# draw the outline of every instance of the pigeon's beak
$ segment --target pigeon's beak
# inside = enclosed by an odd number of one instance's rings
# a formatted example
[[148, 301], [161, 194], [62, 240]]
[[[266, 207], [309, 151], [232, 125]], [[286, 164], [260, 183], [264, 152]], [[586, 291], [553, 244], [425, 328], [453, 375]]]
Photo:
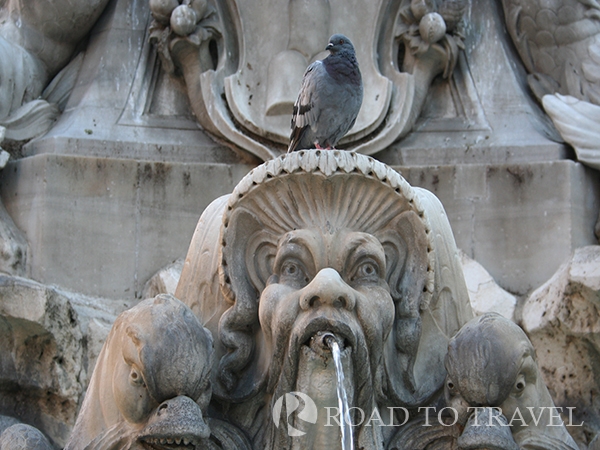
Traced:
[[333, 48], [333, 44], [330, 42], [331, 43], [327, 43], [329, 44], [327, 45], [325, 50], [329, 51], [330, 50]]

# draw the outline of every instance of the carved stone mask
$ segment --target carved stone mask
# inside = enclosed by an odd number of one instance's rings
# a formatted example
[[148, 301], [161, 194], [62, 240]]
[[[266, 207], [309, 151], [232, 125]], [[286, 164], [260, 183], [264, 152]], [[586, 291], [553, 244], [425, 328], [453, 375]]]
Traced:
[[[321, 320], [345, 338], [358, 354], [364, 349], [377, 398], [390, 400], [401, 405], [419, 405], [440, 388], [445, 375], [443, 360], [448, 340], [471, 315], [466, 289], [449, 226], [441, 205], [431, 193], [411, 186], [394, 170], [368, 157], [356, 153], [333, 151], [303, 151], [292, 153], [259, 166], [242, 180], [228, 199], [222, 198], [209, 208], [199, 223], [176, 294], [194, 309], [218, 338], [215, 346], [219, 363], [216, 373], [215, 394], [225, 399], [238, 401], [252, 397], [262, 389], [273, 390], [282, 361], [277, 358], [294, 339], [301, 345]], [[214, 270], [218, 270], [222, 296], [214, 295], [215, 281]], [[327, 314], [314, 313], [325, 304], [332, 306]], [[219, 259], [209, 256], [216, 245], [221, 253]], [[222, 216], [222, 223], [217, 244], [215, 229]]]

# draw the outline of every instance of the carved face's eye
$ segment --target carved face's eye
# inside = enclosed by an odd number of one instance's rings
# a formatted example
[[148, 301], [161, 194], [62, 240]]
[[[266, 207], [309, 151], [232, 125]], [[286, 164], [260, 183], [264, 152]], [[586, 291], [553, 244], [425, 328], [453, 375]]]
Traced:
[[450, 393], [454, 393], [455, 389], [455, 385], [451, 379], [448, 379], [446, 382], [446, 386], [448, 390]]
[[366, 281], [375, 281], [379, 279], [379, 274], [380, 270], [378, 264], [371, 260], [366, 260], [358, 265], [356, 269], [351, 277], [351, 282]]
[[361, 265], [361, 272], [366, 276], [370, 276], [376, 274], [377, 271], [374, 265], [375, 264], [368, 263]]
[[293, 263], [287, 263], [283, 266], [282, 270], [282, 274], [286, 276], [296, 276], [299, 270], [300, 270], [297, 264]]
[[281, 283], [297, 285], [303, 286], [307, 284], [309, 280], [307, 276], [303, 265], [298, 260], [291, 259], [284, 262], [281, 266], [280, 272], [279, 279]]

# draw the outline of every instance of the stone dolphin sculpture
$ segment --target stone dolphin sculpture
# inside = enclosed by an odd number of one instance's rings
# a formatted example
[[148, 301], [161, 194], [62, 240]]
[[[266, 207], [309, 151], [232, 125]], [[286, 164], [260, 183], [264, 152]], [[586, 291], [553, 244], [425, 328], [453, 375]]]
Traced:
[[211, 391], [209, 378], [212, 350], [212, 337], [188, 307], [174, 297], [164, 294], [141, 302], [118, 317], [101, 351], [72, 435], [64, 450], [105, 449], [170, 448], [194, 448], [210, 437], [210, 430], [205, 420], [203, 411], [210, 401]]
[[[489, 313], [471, 320], [450, 340], [445, 364], [447, 371], [445, 390], [446, 401], [456, 412], [457, 420], [467, 427], [458, 441], [460, 450], [489, 448], [501, 450], [522, 449], [574, 450], [578, 448], [561, 419], [542, 377], [536, 361], [535, 349], [522, 329], [512, 321], [496, 313]], [[506, 440], [509, 425], [514, 443]]]

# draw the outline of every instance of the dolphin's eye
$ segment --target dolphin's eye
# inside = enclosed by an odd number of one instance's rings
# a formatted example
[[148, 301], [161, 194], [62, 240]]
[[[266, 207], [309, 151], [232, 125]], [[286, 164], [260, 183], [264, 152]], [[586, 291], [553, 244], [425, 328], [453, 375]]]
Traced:
[[520, 393], [525, 389], [526, 385], [526, 383], [525, 378], [523, 374], [519, 374], [515, 383], [514, 388], [514, 389], [516, 393]]
[[132, 366], [131, 369], [129, 376], [129, 381], [131, 385], [145, 387], [145, 383], [142, 376], [140, 372], [136, 367]]

